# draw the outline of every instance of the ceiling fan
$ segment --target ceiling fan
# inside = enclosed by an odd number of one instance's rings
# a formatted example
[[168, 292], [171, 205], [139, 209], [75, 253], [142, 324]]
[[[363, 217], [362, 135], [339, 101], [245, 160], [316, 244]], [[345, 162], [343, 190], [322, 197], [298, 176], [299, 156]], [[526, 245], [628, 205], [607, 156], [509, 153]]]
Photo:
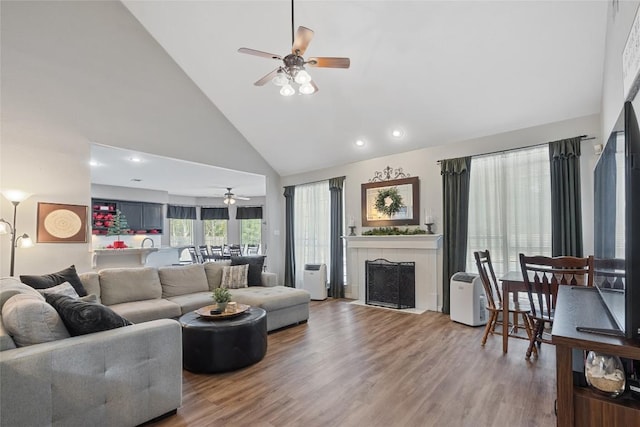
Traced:
[[227, 187], [227, 191], [224, 195], [224, 201], [223, 199], [224, 204], [231, 205], [236, 203], [236, 200], [250, 200], [250, 198], [238, 196], [231, 192], [232, 188], [231, 187]]
[[238, 52], [282, 61], [283, 64], [254, 83], [257, 86], [262, 86], [271, 80], [276, 86], [281, 86], [280, 95], [289, 96], [295, 94], [293, 83], [299, 85], [300, 94], [310, 95], [318, 91], [318, 87], [305, 69], [305, 66], [328, 68], [349, 68], [351, 59], [340, 57], [312, 57], [307, 60], [302, 57], [314, 35], [312, 30], [301, 25], [294, 34], [294, 1], [292, 0], [291, 5], [292, 52], [284, 56], [247, 48], [239, 48]]

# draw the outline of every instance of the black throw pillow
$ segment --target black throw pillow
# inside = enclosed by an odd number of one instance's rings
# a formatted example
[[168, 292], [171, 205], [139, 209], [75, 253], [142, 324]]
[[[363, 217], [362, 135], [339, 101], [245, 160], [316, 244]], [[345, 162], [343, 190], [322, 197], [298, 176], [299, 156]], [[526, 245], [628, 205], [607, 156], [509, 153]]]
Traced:
[[75, 336], [93, 333], [131, 325], [132, 323], [122, 317], [106, 306], [96, 303], [87, 302], [59, 294], [44, 294], [45, 298], [48, 303], [53, 306], [60, 316], [68, 331], [71, 336]]
[[21, 275], [20, 278], [21, 282], [30, 286], [36, 289], [46, 289], [67, 282], [72, 286], [80, 297], [86, 296], [87, 292], [82, 283], [75, 269], [75, 265], [71, 265], [70, 267], [55, 273], [40, 276], [36, 275]]
[[262, 286], [262, 273], [265, 256], [231, 256], [231, 266], [238, 265], [243, 265], [248, 264], [248, 286]]

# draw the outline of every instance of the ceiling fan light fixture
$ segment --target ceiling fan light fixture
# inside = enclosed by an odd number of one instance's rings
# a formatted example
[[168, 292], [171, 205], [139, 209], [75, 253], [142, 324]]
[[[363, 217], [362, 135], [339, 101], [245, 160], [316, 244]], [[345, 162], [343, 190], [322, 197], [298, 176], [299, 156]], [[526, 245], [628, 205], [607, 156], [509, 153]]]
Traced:
[[277, 86], [283, 86], [288, 85], [290, 81], [288, 76], [286, 74], [281, 68], [273, 79], [272, 82]]
[[299, 87], [299, 91], [301, 94], [308, 95], [313, 94], [315, 91], [315, 89], [312, 84], [308, 82], [303, 84]]
[[300, 85], [301, 85], [309, 83], [312, 80], [310, 75], [303, 68], [296, 73], [294, 81]]
[[295, 94], [295, 89], [289, 84], [285, 84], [280, 90], [280, 94], [283, 96], [291, 96]]

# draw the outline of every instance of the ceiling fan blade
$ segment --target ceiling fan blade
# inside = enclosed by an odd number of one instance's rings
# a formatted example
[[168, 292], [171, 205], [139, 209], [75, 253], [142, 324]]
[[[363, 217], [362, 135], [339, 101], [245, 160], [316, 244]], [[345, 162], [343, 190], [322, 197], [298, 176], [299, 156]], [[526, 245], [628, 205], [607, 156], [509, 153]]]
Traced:
[[239, 48], [238, 51], [240, 53], [248, 54], [262, 57], [274, 59], [278, 60], [282, 60], [282, 57], [279, 55], [252, 49], [248, 48]]
[[262, 86], [273, 79], [277, 74], [279, 68], [276, 68], [276, 69], [266, 75], [254, 83], [254, 85], [258, 86]]
[[350, 58], [330, 57], [314, 57], [309, 59], [306, 63], [310, 66], [315, 67], [338, 68], [345, 68], [345, 69], [350, 67]]
[[245, 197], [239, 196], [235, 196], [235, 199], [240, 200], [242, 200], [247, 201], [251, 199], [247, 197]]
[[297, 30], [291, 52], [299, 56], [303, 56], [308, 46], [314, 35], [314, 31], [303, 26], [300, 26]]

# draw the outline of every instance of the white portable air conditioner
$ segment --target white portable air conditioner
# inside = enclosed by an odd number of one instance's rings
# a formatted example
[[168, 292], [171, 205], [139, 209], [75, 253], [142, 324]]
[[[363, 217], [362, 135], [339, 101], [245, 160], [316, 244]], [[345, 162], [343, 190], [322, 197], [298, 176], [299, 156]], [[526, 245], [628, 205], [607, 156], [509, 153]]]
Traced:
[[311, 300], [323, 300], [327, 298], [327, 270], [325, 264], [305, 264], [303, 280], [303, 289], [307, 290], [311, 295]]
[[486, 302], [486, 298], [480, 276], [476, 274], [458, 272], [453, 275], [450, 282], [450, 316], [451, 320], [471, 326], [485, 325], [487, 321]]

